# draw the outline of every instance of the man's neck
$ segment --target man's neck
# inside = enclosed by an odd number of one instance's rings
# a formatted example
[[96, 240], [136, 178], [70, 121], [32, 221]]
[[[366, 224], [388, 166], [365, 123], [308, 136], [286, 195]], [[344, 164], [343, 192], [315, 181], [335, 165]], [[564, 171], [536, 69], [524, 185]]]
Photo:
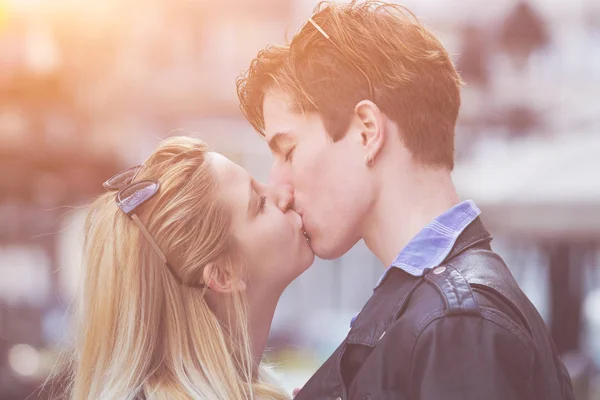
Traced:
[[381, 183], [376, 201], [365, 220], [362, 236], [367, 246], [378, 258], [386, 268], [390, 266], [399, 253], [413, 237], [431, 221], [450, 208], [459, 203], [459, 198], [449, 175], [446, 171], [426, 170], [420, 170], [408, 175], [408, 181], [400, 182], [393, 175], [385, 176]]

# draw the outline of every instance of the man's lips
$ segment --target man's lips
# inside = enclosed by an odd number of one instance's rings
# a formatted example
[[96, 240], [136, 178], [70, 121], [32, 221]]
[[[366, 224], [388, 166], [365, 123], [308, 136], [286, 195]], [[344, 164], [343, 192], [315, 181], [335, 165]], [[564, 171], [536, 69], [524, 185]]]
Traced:
[[303, 214], [301, 211], [297, 211], [297, 212], [300, 216], [302, 221], [302, 231], [305, 238], [308, 243], [310, 244], [310, 237], [306, 229], [304, 222]]
[[303, 230], [303, 234], [308, 244], [312, 243], [310, 242], [310, 238], [308, 234], [305, 230]]

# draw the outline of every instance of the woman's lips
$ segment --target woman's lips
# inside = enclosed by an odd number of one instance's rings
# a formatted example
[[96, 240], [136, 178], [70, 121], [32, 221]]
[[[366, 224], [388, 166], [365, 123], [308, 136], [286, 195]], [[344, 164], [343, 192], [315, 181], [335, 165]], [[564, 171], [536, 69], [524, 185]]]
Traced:
[[303, 235], [306, 241], [310, 244], [310, 238], [304, 226], [304, 222], [301, 215], [297, 212], [293, 211], [296, 217], [297, 217], [297, 221], [299, 226], [299, 228]]
[[310, 244], [310, 237], [308, 233], [304, 224], [304, 220], [302, 218], [302, 231], [305, 238], [308, 243]]
[[307, 232], [303, 229], [303, 234], [308, 244], [310, 244], [310, 238]]

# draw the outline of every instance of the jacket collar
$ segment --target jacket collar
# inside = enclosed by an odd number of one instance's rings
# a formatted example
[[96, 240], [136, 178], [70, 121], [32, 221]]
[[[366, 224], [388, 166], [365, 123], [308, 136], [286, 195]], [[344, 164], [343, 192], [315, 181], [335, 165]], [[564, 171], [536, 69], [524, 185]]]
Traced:
[[[402, 312], [407, 303], [407, 299], [423, 280], [423, 277], [415, 277], [397, 268], [390, 270], [356, 318], [350, 330], [346, 340], [348, 343], [374, 346], [396, 319], [398, 314]], [[468, 249], [482, 243], [491, 241], [491, 236], [482, 224], [480, 218], [476, 218], [460, 235], [448, 255], [440, 264], [444, 264]]]

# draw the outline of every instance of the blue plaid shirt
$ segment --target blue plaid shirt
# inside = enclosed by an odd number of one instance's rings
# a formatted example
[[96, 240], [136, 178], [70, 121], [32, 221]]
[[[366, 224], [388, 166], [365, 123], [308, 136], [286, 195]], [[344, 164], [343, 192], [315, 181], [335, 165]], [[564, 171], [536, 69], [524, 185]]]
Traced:
[[[423, 275], [424, 271], [435, 267], [442, 263], [450, 252], [459, 236], [464, 230], [469, 225], [482, 213], [472, 200], [467, 200], [453, 207], [433, 220], [416, 235], [401, 251], [379, 280], [377, 288], [392, 268], [399, 268], [411, 275], [418, 277]], [[356, 317], [352, 321], [353, 324]]]

